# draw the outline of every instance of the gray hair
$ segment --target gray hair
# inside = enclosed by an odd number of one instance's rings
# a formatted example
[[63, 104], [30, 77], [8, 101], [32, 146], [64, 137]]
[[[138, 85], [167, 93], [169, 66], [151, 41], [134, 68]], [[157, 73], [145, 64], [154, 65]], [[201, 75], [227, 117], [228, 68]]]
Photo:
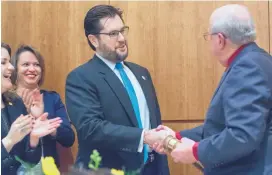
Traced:
[[210, 21], [210, 30], [211, 34], [216, 33], [221, 33], [225, 35], [231, 42], [237, 45], [241, 45], [246, 44], [252, 42], [254, 42], [256, 38], [256, 32], [254, 22], [247, 8], [244, 6], [236, 4], [231, 4], [219, 8], [215, 10], [211, 16]]

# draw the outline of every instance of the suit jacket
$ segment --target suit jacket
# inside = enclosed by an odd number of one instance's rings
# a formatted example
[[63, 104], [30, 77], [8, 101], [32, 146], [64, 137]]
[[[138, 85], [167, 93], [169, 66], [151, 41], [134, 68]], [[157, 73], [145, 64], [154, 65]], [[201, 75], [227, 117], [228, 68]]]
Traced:
[[[57, 142], [61, 144], [62, 146], [66, 147], [70, 147], [74, 144], [75, 136], [70, 124], [70, 122], [67, 115], [66, 109], [60, 98], [59, 94], [53, 91], [40, 90], [43, 95], [44, 103], [44, 111], [48, 113], [48, 119], [52, 119], [58, 117], [62, 118], [62, 122], [60, 126], [57, 130], [57, 134], [54, 138], [50, 135], [48, 135], [42, 138], [44, 151], [44, 156], [52, 156], [55, 160], [56, 164], [59, 166], [60, 164], [57, 150], [56, 146]], [[35, 156], [40, 158], [41, 156], [41, 152], [37, 152]]]
[[205, 121], [203, 125], [191, 130], [186, 130], [181, 132], [182, 137], [187, 137], [199, 142], [198, 153], [199, 159], [205, 168], [205, 174], [210, 175], [227, 175], [231, 174], [240, 175], [272, 175], [272, 120], [272, 57], [266, 52], [254, 43], [250, 43], [239, 53], [223, 75], [218, 87], [215, 92], [206, 115]]
[[[137, 152], [141, 136], [142, 130], [137, 127], [137, 121], [128, 95], [122, 83], [112, 70], [101, 60], [96, 55], [91, 60], [75, 69], [68, 75], [66, 83], [66, 100], [67, 110], [72, 122], [76, 128], [78, 137], [79, 146], [79, 150], [76, 163], [78, 164], [81, 162], [86, 168], [90, 159], [90, 155], [94, 149], [98, 150], [102, 157], [102, 167], [115, 168], [121, 169], [123, 166], [129, 170], [139, 169], [143, 162], [143, 154]], [[125, 62], [126, 66], [133, 72], [140, 84], [146, 98], [150, 114], [150, 119], [151, 127], [153, 128], [161, 124], [161, 117], [158, 103], [154, 87], [148, 70], [134, 63]], [[157, 155], [158, 161], [158, 166], [163, 174], [169, 174], [166, 156]]]
[[[15, 161], [15, 155], [27, 162], [32, 163], [38, 162], [40, 160], [40, 156], [38, 159], [33, 156], [34, 155], [41, 152], [40, 148], [31, 149], [29, 145], [29, 136], [26, 136], [26, 137], [16, 144], [14, 146], [9, 153], [7, 151], [1, 141], [1, 174], [12, 175], [16, 175], [17, 169], [19, 168], [20, 164], [16, 159]], [[10, 103], [6, 101], [4, 96], [2, 96], [5, 102], [6, 113], [9, 121], [9, 128], [11, 125], [21, 114], [26, 115], [27, 113], [24, 105], [21, 99], [17, 98], [10, 101]], [[8, 132], [8, 131], [4, 130], [5, 126], [2, 126], [6, 124], [1, 119], [1, 139], [2, 139], [7, 136]]]

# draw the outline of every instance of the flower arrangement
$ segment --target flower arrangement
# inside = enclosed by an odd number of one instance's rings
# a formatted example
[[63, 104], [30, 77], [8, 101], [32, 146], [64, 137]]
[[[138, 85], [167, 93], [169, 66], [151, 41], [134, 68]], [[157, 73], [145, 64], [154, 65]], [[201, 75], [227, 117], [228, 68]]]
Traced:
[[17, 171], [17, 175], [44, 175], [42, 171], [41, 163], [39, 161], [39, 163], [35, 165], [35, 164], [28, 163], [20, 159], [19, 157], [15, 156], [15, 158], [19, 163], [20, 161], [21, 165]]
[[90, 161], [88, 166], [89, 168], [94, 170], [96, 171], [99, 167], [100, 163], [102, 159], [102, 158], [97, 150], [93, 150], [93, 152], [90, 156]]
[[42, 156], [41, 163], [42, 165], [42, 169], [45, 175], [60, 175], [60, 173], [57, 167], [53, 158], [54, 157], [47, 157], [43, 158]]
[[[69, 172], [65, 174], [68, 175], [138, 175], [140, 174], [139, 170], [131, 172], [126, 172], [125, 170], [121, 170], [104, 168], [99, 168], [102, 160], [102, 158], [97, 150], [93, 150], [92, 154], [90, 156], [90, 161], [88, 165], [88, 167], [93, 170], [92, 171], [81, 168], [79, 168], [71, 167]], [[37, 164], [31, 164], [24, 161], [19, 158], [19, 157], [15, 156], [16, 160], [20, 162], [22, 166], [18, 169], [17, 174], [20, 175], [60, 175], [60, 173], [56, 165], [53, 157], [41, 157], [41, 161]]]
[[[40, 162], [37, 164], [31, 164], [26, 162], [22, 160], [17, 156], [15, 156], [15, 159], [21, 163], [21, 165], [17, 171], [17, 175], [60, 175], [60, 173], [55, 163], [55, 161], [53, 157], [44, 157], [44, 150], [43, 145], [42, 143], [41, 145], [41, 153], [42, 153]], [[42, 138], [40, 141], [42, 142]]]
[[53, 158], [51, 157], [42, 157], [40, 162], [39, 163], [35, 165], [36, 164], [31, 164], [24, 161], [19, 158], [20, 157], [15, 156], [15, 159], [21, 163], [21, 167], [18, 169], [17, 174], [20, 175], [60, 175], [60, 173], [57, 167]]
[[99, 168], [100, 164], [102, 160], [102, 158], [97, 150], [93, 150], [92, 154], [90, 156], [90, 161], [88, 165], [89, 168], [93, 170], [92, 171], [84, 169], [85, 168], [78, 168], [72, 167], [67, 175], [138, 175], [140, 174], [139, 170], [130, 172], [126, 172], [125, 170], [121, 170], [104, 168]]
[[[88, 166], [89, 168], [94, 170], [97, 171], [99, 167], [100, 163], [102, 159], [102, 158], [97, 150], [93, 150], [93, 152], [90, 157], [90, 161]], [[110, 173], [113, 175], [125, 175], [125, 172], [122, 170], [111, 169]]]
[[[102, 158], [97, 150], [93, 150], [92, 154], [90, 156], [90, 161], [88, 166], [89, 168], [94, 170], [97, 171], [99, 169], [100, 163], [102, 159]], [[137, 171], [129, 172], [125, 172], [125, 170], [121, 170], [111, 169], [110, 172], [111, 175], [137, 175], [140, 173]]]

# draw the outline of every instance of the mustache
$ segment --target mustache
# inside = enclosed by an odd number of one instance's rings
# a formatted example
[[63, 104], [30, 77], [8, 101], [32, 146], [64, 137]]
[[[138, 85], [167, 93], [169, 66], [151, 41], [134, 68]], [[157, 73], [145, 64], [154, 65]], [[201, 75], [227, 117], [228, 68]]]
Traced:
[[127, 47], [127, 42], [125, 41], [121, 41], [118, 43], [118, 47], [126, 45]]

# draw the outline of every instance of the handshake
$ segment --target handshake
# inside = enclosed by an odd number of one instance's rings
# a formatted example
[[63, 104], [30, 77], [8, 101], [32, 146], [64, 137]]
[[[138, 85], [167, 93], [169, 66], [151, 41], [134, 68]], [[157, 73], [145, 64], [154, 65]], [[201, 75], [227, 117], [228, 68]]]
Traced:
[[177, 162], [189, 164], [197, 162], [197, 152], [195, 152], [193, 147], [197, 147], [197, 143], [194, 141], [185, 137], [180, 140], [179, 141], [176, 137], [176, 133], [170, 128], [166, 126], [161, 125], [156, 128], [151, 130], [149, 130], [144, 132], [144, 144], [148, 144], [150, 148], [151, 148], [158, 153], [163, 154], [171, 153], [170, 154], [176, 164]]

